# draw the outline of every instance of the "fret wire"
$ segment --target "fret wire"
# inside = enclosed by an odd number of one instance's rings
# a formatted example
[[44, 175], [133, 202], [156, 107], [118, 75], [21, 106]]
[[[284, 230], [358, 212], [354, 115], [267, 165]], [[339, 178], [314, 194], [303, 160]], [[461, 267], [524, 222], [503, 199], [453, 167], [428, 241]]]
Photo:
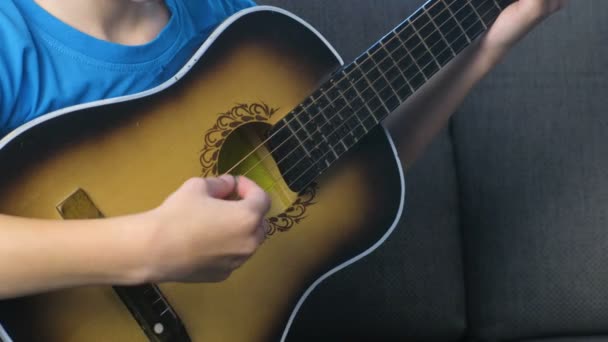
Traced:
[[[355, 114], [358, 112], [354, 111], [353, 112], [352, 116], [354, 116], [361, 125], [364, 131], [364, 134], [366, 134], [369, 132], [363, 124], [363, 121]], [[347, 104], [349, 103], [349, 101], [344, 94], [342, 90], [338, 86], [338, 91], [340, 95]], [[354, 87], [348, 78], [343, 78], [346, 79], [351, 84], [351, 88]]]
[[[349, 79], [348, 78], [348, 73], [347, 73], [343, 71], [343, 73], [352, 85], [349, 89], [349, 90], [353, 90], [357, 95], [359, 99], [364, 99], [363, 95], [356, 86], [356, 84], [363, 80], [359, 79], [354, 83]], [[372, 110], [367, 101], [362, 101], [363, 105], [367, 109], [375, 123], [373, 124], [377, 124], [375, 117], [373, 117]], [[360, 69], [356, 66], [353, 62], [353, 69], [355, 68]], [[357, 109], [356, 113], [354, 114], [360, 113], [358, 112], [362, 109]], [[365, 125], [362, 126], [365, 127]]]
[[[481, 6], [487, 5], [491, 8], [485, 13], [492, 13], [492, 9], [497, 11], [497, 13], [500, 13], [501, 10], [499, 6], [498, 8], [496, 2], [486, 2], [481, 5], [480, 9], [484, 7]], [[491, 25], [493, 22], [493, 20], [491, 20], [485, 25]], [[485, 24], [485, 20], [483, 19], [482, 20]], [[495, 19], [494, 17], [493, 19]]]
[[[384, 44], [384, 43], [380, 42], [380, 45], [382, 49], [386, 52], [387, 52], [387, 57], [384, 58], [381, 62], [381, 63], [387, 60], [391, 62], [395, 68], [401, 72], [400, 69], [394, 60], [391, 51], [390, 53]], [[379, 68], [380, 71], [382, 76], [385, 80], [393, 92], [396, 98], [402, 103], [401, 97], [399, 95], [386, 75], [386, 73]], [[405, 79], [406, 81], [407, 83], [407, 79]], [[388, 67], [387, 72], [389, 68]]]
[[[417, 60], [405, 45], [405, 44], [401, 38], [397, 34], [397, 39], [402, 47], [406, 52], [409, 57], [413, 60], [415, 66], [417, 67], [418, 71], [415, 75], [422, 75], [422, 76], [425, 80], [425, 82], [428, 81], [422, 70], [419, 65]], [[416, 90], [418, 89], [417, 87]]]
[[[240, 162], [235, 165], [235, 166], [238, 165], [249, 156], [256, 151], [254, 150]], [[462, 29], [462, 27], [458, 21], [459, 20], [455, 20], [458, 26]], [[448, 9], [452, 15], [452, 17], [454, 13], [448, 6], [447, 10]], [[463, 30], [463, 32], [465, 36], [470, 43], [470, 39], [467, 38], [469, 37], [466, 37], [466, 31]], [[414, 58], [411, 59], [416, 63], [417, 63], [417, 60]], [[266, 157], [263, 158], [265, 158], [272, 154], [272, 150]], [[402, 39], [398, 39], [401, 44], [403, 45], [403, 42], [400, 40]], [[405, 49], [408, 53], [412, 57], [410, 53], [409, 52], [409, 50]], [[359, 90], [357, 89], [356, 88], [356, 92], [359, 93]], [[459, 12], [463, 9], [461, 9], [456, 12], [457, 13]], [[252, 170], [250, 170], [246, 172], [250, 172]], [[369, 109], [369, 108], [367, 105], [366, 107]], [[467, 3], [469, 3], [468, 0], [467, 1]], [[370, 113], [374, 113], [372, 112], [370, 111]], [[266, 140], [268, 141], [270, 138]], [[233, 168], [231, 170], [235, 168], [233, 166]], [[398, 37], [398, 36], [399, 35], [395, 36]], [[274, 133], [277, 134], [277, 132]], [[327, 155], [327, 153], [324, 154]], [[335, 155], [335, 150], [334, 153]], [[230, 172], [229, 170], [228, 173]]]
[[[419, 65], [418, 63], [418, 59], [414, 57], [408, 49], [403, 44], [402, 40], [397, 36], [397, 40], [400, 41], [401, 45], [403, 46], [405, 51], [409, 53], [409, 55], [416, 64], [418, 66], [419, 72], [422, 76], [424, 76], [422, 70]], [[440, 1], [431, 6], [432, 9], [432, 7], [438, 5], [436, 4], [443, 1]], [[450, 7], [446, 7], [446, 10], [450, 10], [451, 14], [452, 13], [451, 9], [448, 8]], [[470, 4], [470, 0], [464, 0], [467, 1], [467, 4]], [[465, 34], [463, 35], [459, 35], [466, 37], [468, 40], [468, 38]], [[457, 13], [464, 9], [465, 8], [461, 8]], [[458, 20], [453, 20], [456, 21], [458, 25], [459, 24]], [[465, 19], [471, 16], [469, 14]], [[420, 43], [419, 45], [415, 47], [417, 47], [421, 45]], [[439, 26], [443, 26], [443, 24], [442, 24]], [[463, 33], [466, 33], [466, 32], [463, 31]], [[459, 25], [461, 28], [463, 27]], [[449, 43], [448, 46], [449, 48]], [[442, 13], [441, 11], [440, 13]], [[429, 25], [428, 23], [427, 25]], [[427, 65], [428, 67], [428, 64]], [[407, 78], [406, 79], [407, 81]]]
[[[437, 25], [433, 16], [429, 15], [431, 23], [435, 27], [436, 31], [440, 34], [443, 40], [451, 51], [454, 58], [455, 57], [457, 56], [456, 51], [454, 51], [446, 37], [444, 35], [440, 28], [441, 25]], [[442, 1], [444, 0], [439, 0], [438, 3], [440, 3], [447, 8], [447, 5]], [[443, 9], [439, 14], [443, 13]]]
[[[432, 52], [427, 43], [426, 40], [415, 26], [415, 25], [411, 24], [412, 27], [416, 33], [420, 38], [422, 42], [422, 43], [435, 62], [438, 68], [441, 68], [441, 66]], [[425, 24], [423, 28], [429, 25], [430, 24], [432, 24], [432, 20], [430, 16], [428, 15], [427, 11], [428, 10], [423, 8], [422, 15], [426, 15], [427, 19], [428, 17], [430, 23]], [[430, 33], [429, 36], [431, 35]]]
[[[278, 134], [278, 130], [277, 132], [275, 132], [263, 142], [244, 157], [226, 172], [227, 174], [233, 171], [234, 169], [248, 158], [271, 139], [277, 134]], [[454, 13], [448, 6], [447, 10], [451, 13], [454, 20], [458, 26], [462, 27], [458, 21], [459, 20], [455, 20]], [[442, 0], [437, 0], [437, 2], [431, 6], [431, 8], [435, 6], [441, 1], [444, 1]], [[470, 40], [465, 34], [465, 37], [470, 45], [471, 42]], [[407, 20], [401, 25], [405, 24], [410, 24], [413, 22], [408, 22]], [[399, 40], [402, 44], [403, 43], [400, 38]], [[461, 9], [456, 12], [459, 12], [462, 10], [462, 7]], [[407, 27], [407, 25], [404, 26]]]
[[[339, 156], [334, 149], [333, 145], [329, 137], [325, 135], [321, 128], [325, 126], [325, 124], [322, 124], [324, 125], [318, 127], [318, 129], [322, 137], [323, 137], [329, 148], [333, 153], [336, 158], [340, 157]], [[316, 117], [321, 116], [321, 117], [326, 123], [330, 123], [329, 122], [327, 118], [323, 113], [323, 109], [324, 110], [328, 107], [326, 107], [322, 109], [319, 108], [319, 113]], [[324, 93], [321, 88], [320, 91], [323, 96], [325, 94]], [[318, 105], [314, 99], [313, 102]]]
[[[320, 114], [325, 121], [331, 128], [333, 124], [330, 119], [329, 119], [325, 116], [324, 112], [327, 108], [333, 104], [332, 100], [328, 97], [326, 92], [322, 89], [320, 91], [322, 96], [328, 101], [328, 105], [324, 108], [320, 109]], [[333, 131], [326, 137], [328, 144], [329, 148], [333, 151], [337, 159], [339, 155], [335, 149], [337, 147], [333, 141], [331, 135], [335, 133], [335, 131]], [[319, 128], [325, 127], [325, 125], [324, 125]], [[347, 147], [344, 145], [343, 143], [344, 147]], [[341, 138], [340, 141], [341, 143]]]
[[[430, 62], [426, 65], [423, 67], [425, 67], [430, 64], [432, 63], [432, 61]], [[466, 34], [464, 31], [463, 34], [459, 35], [460, 36], [466, 35]], [[470, 14], [470, 15], [465, 18], [467, 18], [472, 15], [474, 14]], [[417, 60], [415, 59], [412, 60], [416, 61], [417, 64]], [[449, 44], [448, 46], [445, 47], [448, 48], [449, 48]], [[442, 52], [446, 50], [445, 48]], [[422, 71], [419, 72], [422, 73]], [[338, 157], [339, 159], [339, 156]]]
[[477, 16], [479, 21], [480, 21], [484, 28], [484, 31], [488, 29], [488, 28], [484, 21], [479, 14], [476, 7], [472, 2], [468, 2], [469, 6], [471, 7], [473, 11]]
[[[451, 15], [453, 19], [460, 28], [464, 33], [464, 35], [468, 42], [468, 44], [471, 44], [472, 42], [471, 40], [466, 33], [465, 29], [463, 27], [460, 22], [456, 17], [455, 14], [459, 12], [460, 10], [458, 12], [454, 13], [450, 7], [449, 5], [446, 5], [447, 10]], [[444, 0], [440, 0], [438, 1], [442, 1]]]
[[[393, 97], [400, 99], [390, 84], [390, 82], [386, 76], [384, 70], [380, 65], [385, 62], [391, 55], [386, 50], [381, 43], [378, 45], [378, 49], [383, 49], [387, 54], [380, 62], [380, 64], [372, 57], [371, 60], [373, 64], [379, 73], [379, 77], [371, 82], [371, 85], [379, 96], [380, 101], [384, 106], [387, 111], [386, 115], [390, 114], [394, 110], [391, 105], [386, 103]], [[376, 83], [383, 80], [388, 85], [388, 89], [385, 87], [380, 90], [376, 89]], [[390, 90], [394, 93], [387, 97], [382, 93], [386, 90]]]
[[[310, 157], [310, 155], [304, 146], [304, 145], [299, 137], [298, 138], [297, 132], [301, 131], [299, 130], [301, 129], [293, 130], [295, 129], [291, 127], [291, 123], [295, 121], [293, 120], [290, 121], [290, 122], [286, 124], [286, 125], [288, 129], [296, 139], [299, 146], [300, 147], [303, 149], [306, 154]], [[300, 127], [303, 128], [303, 127], [300, 123]], [[294, 120], [297, 121], [299, 124], [299, 121], [298, 120]]]
[[[311, 136], [310, 132], [308, 130], [305, 125], [308, 123], [302, 123], [302, 121], [300, 119], [301, 113], [305, 110], [301, 107], [303, 106], [300, 106], [301, 109], [300, 114], [296, 115], [297, 114], [294, 114], [294, 118], [299, 124], [302, 129], [306, 135], [307, 136]], [[308, 153], [306, 154], [311, 154], [307, 152], [309, 151], [305, 151]]]
[[[442, 54], [445, 51], [445, 49], [442, 51]], [[464, 33], [459, 36], [463, 36], [464, 35]], [[416, 59], [414, 59], [417, 62], [417, 60]], [[429, 64], [425, 65], [425, 67]], [[419, 72], [421, 74], [422, 72]], [[389, 83], [390, 83], [390, 80]], [[355, 87], [356, 90], [356, 87]], [[449, 47], [449, 46], [448, 46]], [[430, 64], [430, 63], [429, 63]], [[369, 82], [368, 82], [369, 83]], [[357, 90], [358, 91], [358, 90]], [[370, 108], [371, 109], [371, 108]]]
[[[355, 60], [354, 62], [357, 67], [362, 71], [363, 76], [370, 86], [368, 88], [372, 90], [380, 100], [380, 101], [384, 107], [389, 113], [390, 111], [382, 101], [380, 96], [373, 86], [373, 82], [370, 82], [368, 76], [365, 71], [361, 68], [361, 65]], [[368, 52], [366, 52], [369, 59], [367, 60], [371, 60], [371, 62], [375, 64], [375, 63]], [[376, 123], [379, 123], [379, 120], [373, 115], [373, 111], [370, 111]], [[377, 66], [372, 66], [375, 67]]]
[[[388, 58], [390, 58], [395, 66], [396, 68], [404, 79], [406, 83], [409, 87], [412, 93], [412, 94], [416, 91], [411, 84], [409, 79], [405, 75], [402, 69], [402, 68], [399, 67], [398, 63], [399, 62], [395, 60], [393, 56], [394, 50], [393, 52], [389, 52], [389, 54]], [[404, 45], [399, 44], [402, 46]]]
[[[330, 99], [325, 91], [321, 91], [326, 100], [328, 100], [329, 103], [328, 107], [332, 105], [335, 101], [332, 101], [332, 99]], [[330, 120], [334, 118], [328, 119], [322, 112], [321, 114], [325, 120], [330, 126], [330, 127], [334, 125], [333, 124]], [[333, 140], [332, 139], [329, 143], [330, 148], [335, 149], [336, 147], [334, 143], [332, 142]], [[341, 110], [338, 110], [334, 116], [338, 116], [338, 118], [342, 119], [342, 117], [340, 114]], [[340, 137], [339, 142], [345, 147], [343, 148], [347, 148], [346, 144], [343, 141]], [[334, 154], [335, 153], [337, 158], [340, 155], [334, 150]], [[336, 133], [336, 131], [334, 131], [329, 135]], [[327, 107], [323, 109], [320, 111], [324, 111]], [[329, 138], [331, 139], [331, 135]]]
[[[288, 185], [290, 186], [294, 184], [294, 183], [298, 181], [298, 179], [294, 180], [291, 184]], [[302, 173], [300, 177], [301, 177], [307, 172], [309, 171], [307, 170], [305, 170], [304, 173]], [[465, 35], [467, 34], [465, 33], [464, 33]], [[493, 0], [488, 0], [491, 1]], [[485, 17], [485, 14], [484, 15]], [[449, 46], [448, 47], [449, 49]]]

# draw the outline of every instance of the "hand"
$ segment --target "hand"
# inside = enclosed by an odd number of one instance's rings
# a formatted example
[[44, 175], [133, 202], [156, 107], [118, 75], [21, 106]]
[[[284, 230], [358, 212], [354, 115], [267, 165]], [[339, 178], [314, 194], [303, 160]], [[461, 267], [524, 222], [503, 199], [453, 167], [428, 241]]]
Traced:
[[498, 61], [512, 47], [530, 31], [547, 17], [561, 9], [567, 4], [569, 0], [518, 0], [509, 6], [503, 11], [487, 33], [482, 39], [481, 44], [482, 49], [491, 52]]
[[[148, 230], [146, 243], [148, 252], [147, 270], [148, 282], [178, 281], [183, 282], [215, 282], [227, 279], [231, 273], [251, 257], [265, 238], [264, 217], [270, 206], [269, 197], [252, 181], [244, 177], [235, 178], [231, 176], [207, 179], [195, 178], [187, 181], [157, 209], [144, 215], [153, 228]], [[226, 200], [234, 194], [238, 195], [239, 200]]]

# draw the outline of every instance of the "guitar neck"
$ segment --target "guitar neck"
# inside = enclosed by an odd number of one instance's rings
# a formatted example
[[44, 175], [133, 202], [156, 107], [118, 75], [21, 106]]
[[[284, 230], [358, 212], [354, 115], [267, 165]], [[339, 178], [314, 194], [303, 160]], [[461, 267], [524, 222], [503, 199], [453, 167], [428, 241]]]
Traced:
[[[270, 147], [282, 145], [284, 148], [272, 148], [275, 159], [293, 165], [294, 160], [303, 165], [292, 175], [284, 175], [291, 188], [299, 192], [336, 161], [412, 95], [432, 77], [489, 28], [504, 8], [515, 0], [431, 0], [352, 62], [337, 71], [319, 88], [291, 113], [275, 126], [271, 132]], [[302, 163], [306, 159], [310, 161], [308, 167]], [[288, 140], [292, 140], [291, 144], [284, 144]]]

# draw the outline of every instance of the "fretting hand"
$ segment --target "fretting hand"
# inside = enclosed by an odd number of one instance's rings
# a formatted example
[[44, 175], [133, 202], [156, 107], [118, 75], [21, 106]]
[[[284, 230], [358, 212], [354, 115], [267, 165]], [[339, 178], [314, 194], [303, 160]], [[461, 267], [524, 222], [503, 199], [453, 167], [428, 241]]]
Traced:
[[513, 46], [537, 25], [545, 19], [565, 6], [569, 0], [518, 0], [506, 8], [500, 15], [487, 33], [480, 42], [482, 49], [489, 53], [496, 62], [502, 58]]

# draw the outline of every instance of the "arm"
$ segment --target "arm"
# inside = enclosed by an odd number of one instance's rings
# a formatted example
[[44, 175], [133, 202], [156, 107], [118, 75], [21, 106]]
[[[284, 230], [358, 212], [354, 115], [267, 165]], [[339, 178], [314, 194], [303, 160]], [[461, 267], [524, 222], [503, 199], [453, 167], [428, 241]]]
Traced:
[[417, 159], [436, 134], [444, 127], [452, 113], [458, 108], [472, 87], [484, 77], [505, 56], [512, 46], [544, 19], [564, 6], [568, 0], [519, 0], [504, 10], [487, 34], [476, 41], [467, 49], [447, 66], [437, 74], [391, 116], [386, 120], [386, 125], [398, 139], [402, 160], [407, 167]]
[[105, 220], [59, 221], [26, 219], [0, 215], [0, 273], [2, 277], [0, 284], [0, 298], [87, 284], [132, 284], [144, 279], [139, 268], [135, 246], [132, 242], [140, 239], [136, 234], [136, 227], [144, 222], [145, 215]]
[[[187, 182], [164, 202], [161, 206], [149, 212], [131, 216], [99, 220], [61, 221], [27, 219], [0, 215], [0, 299], [77, 286], [106, 284], [119, 285], [130, 285], [148, 282], [181, 281], [197, 281], [208, 282], [224, 280], [253, 254], [264, 238], [262, 219], [269, 206], [268, 198], [262, 190], [247, 178], [239, 178], [238, 185], [231, 176], [213, 179], [193, 179]], [[242, 200], [235, 201], [223, 200], [235, 192]]]

